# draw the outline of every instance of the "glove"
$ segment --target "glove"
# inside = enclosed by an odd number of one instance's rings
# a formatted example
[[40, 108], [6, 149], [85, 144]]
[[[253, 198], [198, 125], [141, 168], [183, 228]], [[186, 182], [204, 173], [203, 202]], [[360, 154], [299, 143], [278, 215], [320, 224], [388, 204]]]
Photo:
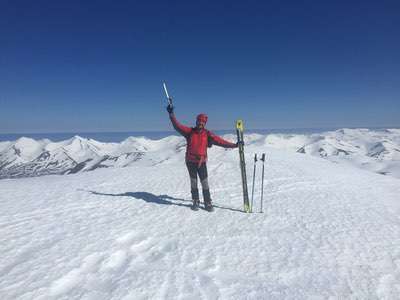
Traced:
[[236, 144], [237, 147], [241, 146], [239, 145], [244, 146], [244, 141], [238, 141]]
[[172, 104], [168, 104], [167, 108], [166, 108], [169, 114], [173, 113], [174, 109], [173, 105]]

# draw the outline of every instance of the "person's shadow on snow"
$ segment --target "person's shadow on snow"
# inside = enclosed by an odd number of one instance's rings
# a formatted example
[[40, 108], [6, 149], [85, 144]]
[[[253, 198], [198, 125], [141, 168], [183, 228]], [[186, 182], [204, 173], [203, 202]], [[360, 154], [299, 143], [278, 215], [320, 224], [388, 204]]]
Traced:
[[[132, 197], [136, 199], [139, 199], [149, 203], [154, 203], [162, 205], [172, 205], [190, 207], [192, 202], [192, 201], [187, 200], [179, 198], [175, 198], [167, 195], [158, 195], [158, 196], [148, 192], [128, 192], [115, 194], [111, 193], [104, 193], [93, 191], [87, 191], [91, 193], [91, 194], [104, 196], [121, 197]], [[185, 202], [189, 202], [191, 204], [186, 204], [178, 203], [170, 201], [168, 200], [176, 200]]]
[[[173, 205], [187, 207], [191, 207], [192, 201], [179, 198], [175, 198], [168, 195], [158, 195], [158, 196], [148, 192], [128, 192], [115, 194], [111, 193], [104, 193], [93, 191], [86, 191], [96, 195], [104, 196], [119, 197], [131, 197], [142, 200], [149, 203], [154, 203], [162, 205]], [[213, 204], [215, 206], [213, 207], [236, 212], [242, 212], [242, 210], [234, 208], [227, 207]], [[177, 203], [168, 200], [172, 200], [181, 201], [189, 204]]]

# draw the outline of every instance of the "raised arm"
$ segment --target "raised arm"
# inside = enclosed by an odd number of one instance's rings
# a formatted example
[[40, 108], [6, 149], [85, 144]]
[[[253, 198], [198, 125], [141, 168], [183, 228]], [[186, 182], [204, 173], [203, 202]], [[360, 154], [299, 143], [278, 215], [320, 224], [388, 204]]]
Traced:
[[187, 137], [190, 133], [192, 129], [191, 128], [184, 125], [179, 122], [176, 118], [173, 112], [168, 114], [170, 115], [169, 116], [172, 124], [175, 130], [185, 137]]
[[224, 148], [235, 148], [239, 146], [235, 143], [230, 142], [218, 136], [211, 132], [209, 132], [209, 137], [211, 140], [212, 144], [223, 147]]

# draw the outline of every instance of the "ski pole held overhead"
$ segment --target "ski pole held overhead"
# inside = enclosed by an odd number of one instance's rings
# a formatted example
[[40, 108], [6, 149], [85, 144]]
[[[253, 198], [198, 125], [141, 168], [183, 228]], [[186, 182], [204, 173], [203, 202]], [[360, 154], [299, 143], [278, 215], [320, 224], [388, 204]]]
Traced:
[[169, 95], [165, 81], [164, 83], [163, 81], [163, 85], [166, 96], [168, 101], [168, 105], [172, 105], [172, 99]]

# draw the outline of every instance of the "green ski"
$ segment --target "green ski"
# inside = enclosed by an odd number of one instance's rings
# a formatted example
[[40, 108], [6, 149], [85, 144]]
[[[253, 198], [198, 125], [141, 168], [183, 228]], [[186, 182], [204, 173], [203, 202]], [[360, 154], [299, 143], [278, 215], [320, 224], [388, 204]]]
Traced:
[[244, 144], [243, 133], [244, 129], [242, 120], [237, 120], [236, 125], [236, 129], [238, 141], [241, 173], [243, 191], [244, 211], [249, 214], [250, 210], [249, 200], [248, 193], [247, 179], [246, 172], [246, 167], [244, 153]]

